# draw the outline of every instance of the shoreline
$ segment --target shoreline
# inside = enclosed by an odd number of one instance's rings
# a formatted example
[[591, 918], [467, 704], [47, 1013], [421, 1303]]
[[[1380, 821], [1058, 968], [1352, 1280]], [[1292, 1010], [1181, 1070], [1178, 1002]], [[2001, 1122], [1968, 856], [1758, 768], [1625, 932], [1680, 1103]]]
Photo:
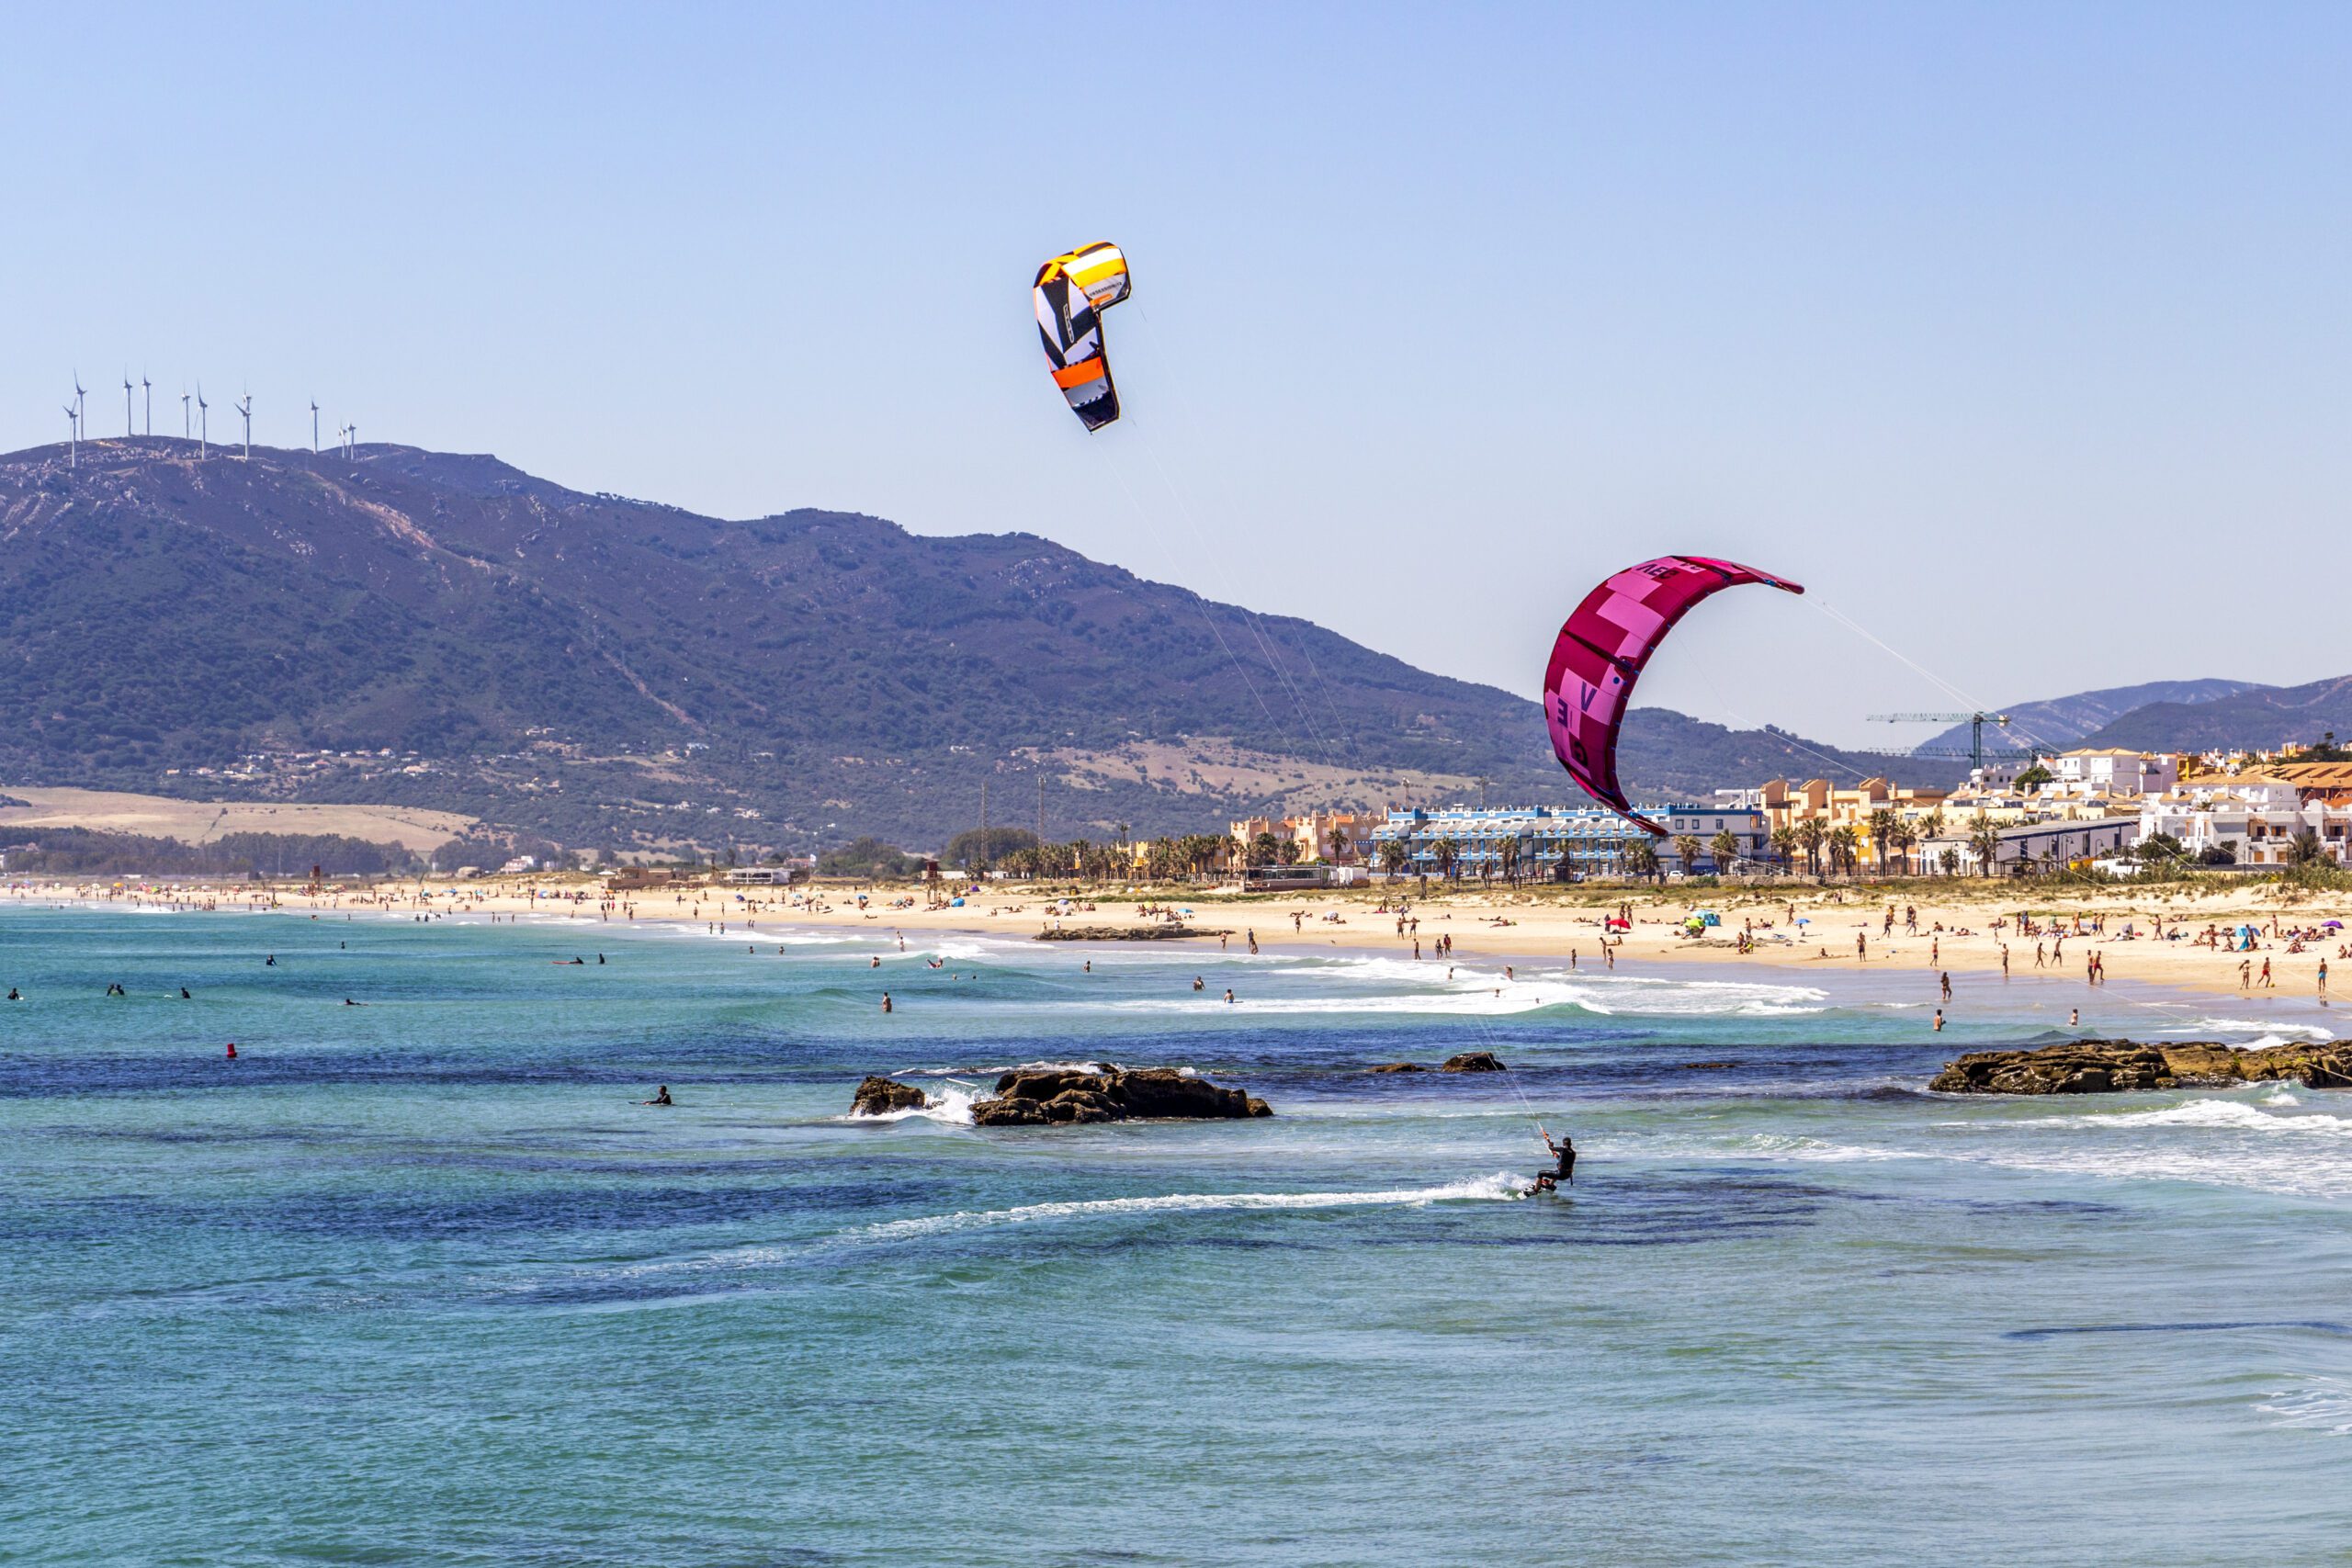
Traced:
[[[1229, 939], [1066, 941], [1064, 951], [1242, 952], [1252, 935], [1264, 952], [1389, 956], [1425, 964], [1509, 967], [1522, 960], [1568, 964], [1588, 975], [1664, 976], [1691, 966], [1768, 983], [1833, 986], [1849, 979], [1917, 979], [1924, 1013], [1967, 1005], [1962, 993], [1945, 1002], [1939, 985], [2000, 976], [2005, 943], [2013, 977], [2068, 982], [2087, 1003], [2149, 987], [2165, 996], [2286, 1012], [2300, 1031], [2319, 1028], [2334, 1010], [2318, 987], [2319, 964], [2348, 971], [2341, 928], [2294, 953], [2284, 932], [2336, 918], [2331, 898], [2284, 906], [2235, 888], [2221, 898], [2157, 886], [2088, 889], [2066, 899], [1993, 899], [2003, 885], [1926, 889], [1961, 897], [1896, 897], [1893, 935], [1886, 934], [1887, 897], [1851, 888], [1786, 887], [1631, 891], [1609, 902], [1552, 893], [1464, 887], [1412, 900], [1410, 887], [1234, 897], [1198, 892], [1154, 897], [1108, 890], [1058, 897], [1027, 887], [979, 896], [963, 908], [914, 905], [904, 887], [740, 888], [702, 885], [617, 894], [580, 876], [330, 885], [312, 894], [300, 885], [237, 884], [133, 889], [61, 882], [7, 887], [0, 903], [167, 911], [512, 921], [559, 926], [705, 925], [714, 936], [796, 931], [926, 939], [981, 937], [1026, 942], [1054, 925], [1132, 930], [1151, 920], [1143, 908], [1183, 909], [1185, 922], [1229, 929]], [[2198, 944], [2194, 933], [2244, 922], [2262, 929], [2253, 953], [2228, 953]], [[1682, 918], [1697, 908], [1715, 910], [1722, 923], [1701, 941], [1682, 935]], [[1634, 919], [1602, 954], [1602, 917], [1626, 905]], [[2086, 958], [2096, 953], [2119, 992], [2086, 980]], [[2268, 959], [2275, 985], [2240, 987], [2238, 964], [2255, 982]], [[2041, 931], [2018, 934], [2018, 908], [2030, 909]], [[2182, 938], [2160, 942], [2150, 934], [2158, 918]], [[1741, 953], [1736, 939], [1752, 921], [1755, 946]]]

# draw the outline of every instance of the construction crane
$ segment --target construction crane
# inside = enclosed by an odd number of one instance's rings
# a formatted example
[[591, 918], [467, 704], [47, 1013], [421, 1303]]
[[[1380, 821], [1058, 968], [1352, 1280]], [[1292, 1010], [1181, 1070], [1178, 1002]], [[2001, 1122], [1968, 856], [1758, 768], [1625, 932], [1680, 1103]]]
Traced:
[[[1955, 713], [1899, 713], [1865, 716], [1871, 722], [1952, 724], [1965, 722], [1971, 724], [1972, 742], [1967, 755], [1974, 768], [1981, 770], [1984, 765], [1983, 727], [1988, 721], [2004, 728], [2011, 722], [2009, 716], [1980, 712]], [[1957, 752], [1913, 750], [1906, 755], [1958, 757]], [[1996, 752], [1996, 755], [2024, 757], [2030, 752]]]

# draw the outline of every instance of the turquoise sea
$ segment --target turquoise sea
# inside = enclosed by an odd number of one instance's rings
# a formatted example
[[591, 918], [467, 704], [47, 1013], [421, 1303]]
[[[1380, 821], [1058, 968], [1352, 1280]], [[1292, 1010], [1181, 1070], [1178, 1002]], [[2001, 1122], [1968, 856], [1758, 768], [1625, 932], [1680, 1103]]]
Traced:
[[[47, 1563], [786, 1564], [2324, 1563], [2352, 1559], [2343, 1490], [2352, 1426], [2352, 1100], [2293, 1088], [2014, 1102], [1928, 1096], [1926, 1078], [1957, 1049], [2055, 1039], [2076, 1004], [2087, 1032], [2253, 1039], [2335, 1031], [2314, 1008], [1966, 977], [1939, 1038], [1925, 970], [1566, 972], [1560, 964], [1350, 956], [1304, 944], [1258, 955], [847, 932], [715, 935], [703, 926], [475, 923], [47, 908], [0, 903], [0, 1561]], [[970, 1089], [1022, 1061], [1184, 1065], [1272, 1100], [1272, 1121], [989, 1132], [959, 1119]], [[850, 1091], [869, 1070], [910, 1073], [946, 1098], [938, 1112], [852, 1122]], [[1584, 1153], [1570, 1196], [1522, 1200], [1538, 1115]], [[1494, 1049], [1509, 1075], [1366, 1077], [1368, 1063]]]

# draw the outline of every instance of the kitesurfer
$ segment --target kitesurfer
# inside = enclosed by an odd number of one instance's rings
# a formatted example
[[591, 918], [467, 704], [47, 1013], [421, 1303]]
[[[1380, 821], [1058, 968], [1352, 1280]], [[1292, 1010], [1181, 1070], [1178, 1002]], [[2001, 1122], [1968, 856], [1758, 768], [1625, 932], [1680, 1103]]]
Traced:
[[1573, 1186], [1573, 1170], [1577, 1156], [1571, 1137], [1564, 1136], [1556, 1142], [1539, 1126], [1539, 1135], [1555, 1160], [1555, 1168], [1538, 1174], [1532, 1186], [1526, 1190], [1525, 1195], [1532, 1196], [1544, 1192], [1556, 1190], [1557, 1185], [1564, 1181]]

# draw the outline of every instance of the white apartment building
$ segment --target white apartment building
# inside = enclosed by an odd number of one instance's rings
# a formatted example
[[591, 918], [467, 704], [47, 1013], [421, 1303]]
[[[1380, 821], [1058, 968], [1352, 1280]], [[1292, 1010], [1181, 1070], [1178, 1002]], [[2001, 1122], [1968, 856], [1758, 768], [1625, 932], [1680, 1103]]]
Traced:
[[2120, 749], [2079, 749], [2043, 760], [2043, 764], [2053, 775], [2047, 791], [2078, 797], [2094, 795], [2143, 796], [2162, 794], [2173, 787], [2179, 776], [2179, 756], [2169, 753], [2147, 753]]
[[2329, 792], [2301, 789], [2292, 783], [2260, 773], [2198, 780], [2145, 801], [2139, 818], [2141, 838], [2162, 832], [2180, 840], [2192, 859], [2216, 845], [2232, 851], [2237, 864], [2247, 865], [2284, 865], [2297, 833], [2308, 829], [2316, 835], [2323, 855], [2343, 864], [2352, 841], [2352, 802], [2329, 798]]

